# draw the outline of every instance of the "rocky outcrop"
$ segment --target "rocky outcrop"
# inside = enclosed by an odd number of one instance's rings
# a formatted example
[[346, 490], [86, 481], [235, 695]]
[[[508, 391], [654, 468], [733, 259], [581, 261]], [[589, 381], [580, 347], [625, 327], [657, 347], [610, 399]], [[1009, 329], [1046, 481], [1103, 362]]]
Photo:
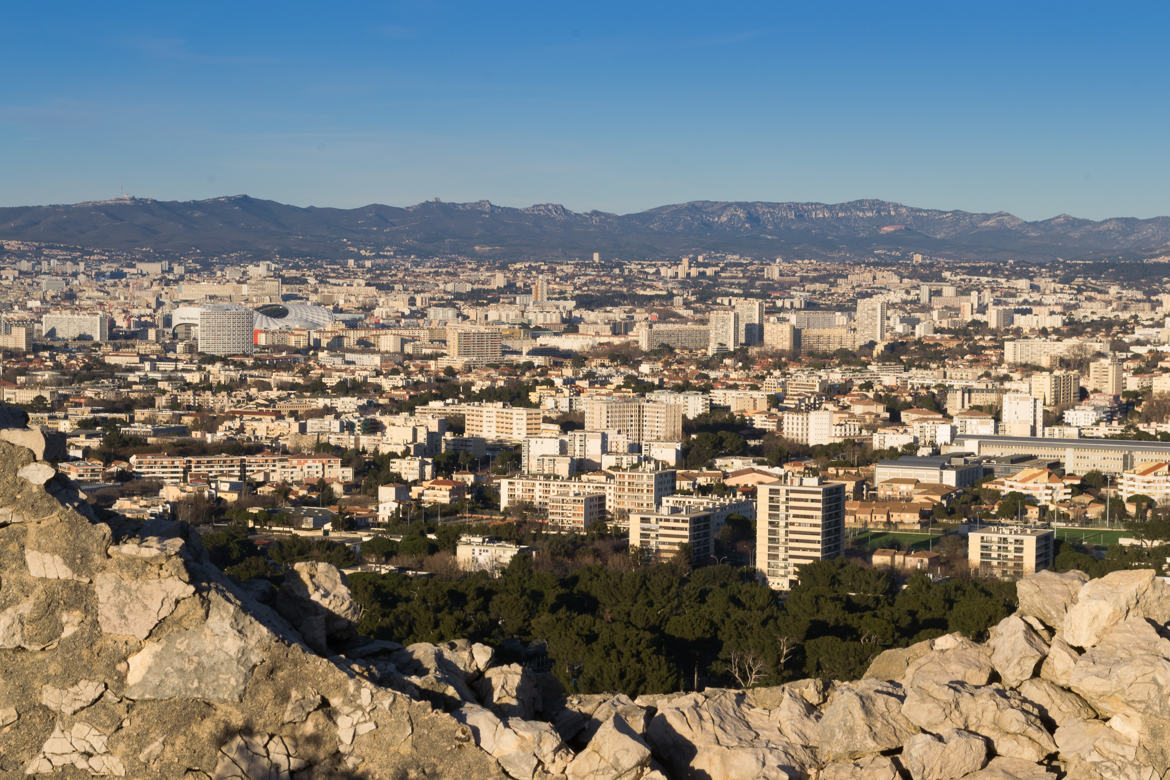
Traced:
[[1020, 610], [994, 627], [986, 644], [952, 634], [877, 655], [863, 680], [850, 682], [808, 680], [746, 691], [717, 689], [631, 698], [623, 695], [565, 696], [552, 679], [521, 664], [501, 663], [492, 648], [462, 640], [404, 646], [355, 636], [359, 612], [340, 573], [325, 564], [298, 564], [279, 591], [242, 588], [210, 565], [196, 535], [177, 523], [98, 522], [40, 454], [0, 435], [0, 776], [31, 775], [212, 778], [413, 777], [651, 780], [670, 778], [882, 778], [994, 780], [1013, 778], [1162, 778], [1170, 775], [1170, 588], [1150, 572], [1124, 571], [1092, 581], [1079, 574], [1040, 573], [1019, 583]]

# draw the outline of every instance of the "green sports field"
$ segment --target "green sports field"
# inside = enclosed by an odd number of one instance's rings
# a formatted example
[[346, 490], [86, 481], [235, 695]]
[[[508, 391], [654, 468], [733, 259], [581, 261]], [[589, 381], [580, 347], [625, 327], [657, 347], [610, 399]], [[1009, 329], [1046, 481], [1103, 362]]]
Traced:
[[936, 530], [932, 535], [925, 532], [892, 532], [865, 530], [857, 531], [852, 533], [847, 529], [847, 538], [852, 540], [851, 546], [862, 549], [871, 550], [894, 547], [905, 550], [911, 549], [916, 550], [929, 548], [932, 539], [936, 542], [945, 534], [942, 530]]
[[1090, 546], [1108, 547], [1116, 544], [1118, 539], [1123, 536], [1132, 536], [1132, 533], [1124, 530], [1100, 528], [1070, 528], [1055, 528], [1055, 538], [1074, 542], [1083, 543]]

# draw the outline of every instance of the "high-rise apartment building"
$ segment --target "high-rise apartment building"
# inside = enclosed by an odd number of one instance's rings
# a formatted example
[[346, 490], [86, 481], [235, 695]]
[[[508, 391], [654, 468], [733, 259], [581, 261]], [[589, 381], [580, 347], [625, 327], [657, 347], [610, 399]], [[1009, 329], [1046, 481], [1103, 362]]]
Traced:
[[886, 333], [887, 305], [886, 301], [878, 298], [870, 298], [857, 301], [856, 315], [858, 338], [859, 343], [877, 342], [882, 344], [886, 339]]
[[1008, 393], [1003, 396], [1000, 431], [1000, 435], [1029, 437], [1043, 435], [1043, 403], [1042, 399], [1021, 393]]
[[588, 431], [614, 431], [639, 442], [654, 441], [680, 441], [682, 437], [682, 425], [683, 409], [680, 405], [634, 398], [587, 398], [584, 404], [584, 429]]
[[502, 335], [499, 330], [483, 328], [448, 328], [446, 333], [447, 343], [447, 352], [449, 357], [461, 360], [487, 362], [500, 360], [502, 353]]
[[654, 512], [663, 498], [675, 492], [676, 472], [672, 469], [657, 469], [644, 467], [637, 467], [629, 470], [613, 469], [613, 497], [610, 508], [615, 520], [619, 526], [628, 528], [627, 521], [628, 515], [637, 512]]
[[1089, 390], [1112, 395], [1120, 395], [1124, 388], [1124, 377], [1121, 363], [1112, 358], [1091, 362], [1089, 376]]
[[739, 334], [739, 314], [734, 310], [712, 311], [709, 317], [709, 331], [708, 354], [712, 355], [734, 350], [740, 345]]
[[840, 556], [843, 552], [846, 491], [844, 483], [827, 483], [816, 477], [798, 477], [785, 481], [761, 484], [757, 489], [757, 520], [756, 567], [772, 589], [789, 590], [798, 579], [798, 567], [807, 563]]
[[254, 347], [254, 312], [246, 307], [227, 304], [200, 307], [197, 343], [199, 352], [220, 356], [252, 354]]
[[745, 298], [734, 299], [733, 307], [738, 316], [737, 333], [740, 344], [747, 345], [757, 345], [763, 343], [763, 333], [765, 302], [759, 299]]
[[763, 327], [763, 343], [766, 347], [786, 352], [796, 352], [800, 350], [800, 332], [792, 322], [766, 322]]
[[1079, 402], [1080, 376], [1077, 372], [1063, 371], [1036, 373], [1031, 376], [1031, 395], [1040, 399], [1046, 407], [1058, 407], [1071, 405]]

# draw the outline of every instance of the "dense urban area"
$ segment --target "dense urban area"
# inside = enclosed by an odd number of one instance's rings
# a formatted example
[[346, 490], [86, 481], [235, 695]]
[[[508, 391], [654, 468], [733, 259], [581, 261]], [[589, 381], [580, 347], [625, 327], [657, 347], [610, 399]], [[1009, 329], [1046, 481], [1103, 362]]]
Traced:
[[554, 674], [569, 691], [646, 693], [817, 677], [855, 679], [878, 652], [958, 630], [979, 639], [1016, 606], [1013, 581], [1040, 570], [1166, 569], [1170, 540], [1170, 270], [1164, 262], [971, 263], [915, 255], [833, 262], [710, 254], [655, 260], [619, 258], [505, 262], [356, 250], [343, 259], [214, 257], [99, 251], [12, 241], [0, 243], [2, 399], [67, 442], [57, 470], [79, 483], [95, 510], [140, 519], [173, 518], [194, 524], [216, 565], [261, 594], [298, 560], [330, 561], [344, 570], [363, 610], [361, 632], [401, 642], [468, 638]]

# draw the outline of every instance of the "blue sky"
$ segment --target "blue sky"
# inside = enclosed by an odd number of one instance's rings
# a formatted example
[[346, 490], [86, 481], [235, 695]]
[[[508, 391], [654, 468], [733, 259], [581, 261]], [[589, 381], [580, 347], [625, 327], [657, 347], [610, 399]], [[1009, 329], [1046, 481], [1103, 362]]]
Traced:
[[407, 204], [434, 197], [515, 205], [556, 201], [574, 209], [624, 212], [693, 199], [843, 201], [873, 196], [925, 207], [1010, 211], [1026, 218], [1170, 215], [1170, 59], [1164, 50], [1170, 3], [979, 3], [672, 3], [210, 2], [40, 2], [7, 9], [0, 58], [0, 204], [59, 203], [130, 195], [183, 200], [242, 193], [303, 205]]

